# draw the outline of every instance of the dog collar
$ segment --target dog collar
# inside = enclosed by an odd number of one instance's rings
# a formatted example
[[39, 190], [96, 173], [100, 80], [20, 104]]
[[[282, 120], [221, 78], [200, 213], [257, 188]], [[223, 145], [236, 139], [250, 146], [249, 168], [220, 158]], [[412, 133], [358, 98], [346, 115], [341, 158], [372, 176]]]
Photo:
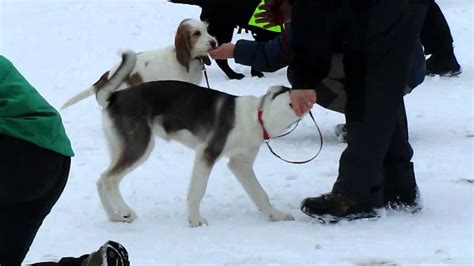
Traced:
[[258, 120], [263, 131], [263, 139], [265, 140], [269, 140], [270, 138], [270, 137], [266, 129], [265, 128], [263, 120], [263, 104], [266, 96], [265, 94], [262, 98], [260, 103], [259, 106], [257, 114]]
[[198, 60], [204, 65], [210, 66], [211, 65], [211, 61], [209, 57], [210, 56], [204, 55], [206, 56], [199, 56], [192, 58]]

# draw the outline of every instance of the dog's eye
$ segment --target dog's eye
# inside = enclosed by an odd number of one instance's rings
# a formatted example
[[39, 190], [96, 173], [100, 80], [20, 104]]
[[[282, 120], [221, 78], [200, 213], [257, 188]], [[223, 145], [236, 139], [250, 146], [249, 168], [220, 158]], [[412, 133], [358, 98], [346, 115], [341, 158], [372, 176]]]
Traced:
[[199, 31], [197, 31], [193, 33], [193, 36], [201, 36], [201, 32]]

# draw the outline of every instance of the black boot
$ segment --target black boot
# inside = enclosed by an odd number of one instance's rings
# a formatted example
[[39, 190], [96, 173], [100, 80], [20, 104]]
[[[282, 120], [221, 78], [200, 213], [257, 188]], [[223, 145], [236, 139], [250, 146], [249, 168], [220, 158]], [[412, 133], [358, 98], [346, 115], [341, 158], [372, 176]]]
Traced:
[[427, 74], [431, 76], [438, 75], [446, 77], [450, 77], [459, 75], [462, 71], [460, 66], [458, 63], [453, 51], [453, 47], [448, 47], [450, 48], [445, 48], [438, 51], [432, 54], [426, 62]]
[[412, 184], [404, 184], [400, 183], [398, 184], [394, 184], [389, 187], [384, 189], [384, 201], [386, 208], [399, 211], [405, 211], [415, 213], [421, 210], [422, 208], [419, 191], [417, 186]]
[[421, 210], [420, 193], [417, 185], [413, 168], [413, 163], [385, 163], [385, 182], [383, 190], [384, 200], [384, 204], [388, 209], [403, 210], [411, 212], [415, 212]]
[[88, 266], [130, 266], [130, 264], [127, 249], [126, 251], [125, 247], [118, 243], [113, 241], [109, 241], [100, 247], [98, 251], [94, 252], [90, 255], [86, 264], [83, 263], [83, 265]]
[[374, 208], [366, 201], [358, 201], [338, 193], [331, 192], [317, 197], [306, 198], [302, 203], [301, 208], [302, 212], [312, 217], [317, 218], [322, 222], [327, 223], [335, 223], [342, 219], [347, 220], [351, 220], [365, 218], [373, 218], [378, 216]]

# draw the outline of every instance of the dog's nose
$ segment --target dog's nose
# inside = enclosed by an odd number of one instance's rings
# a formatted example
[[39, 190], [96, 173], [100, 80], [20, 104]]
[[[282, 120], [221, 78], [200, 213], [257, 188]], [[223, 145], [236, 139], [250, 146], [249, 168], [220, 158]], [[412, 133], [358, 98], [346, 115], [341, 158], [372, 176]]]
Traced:
[[215, 40], [211, 40], [210, 43], [210, 44], [212, 48], [216, 48], [217, 46], [217, 42]]

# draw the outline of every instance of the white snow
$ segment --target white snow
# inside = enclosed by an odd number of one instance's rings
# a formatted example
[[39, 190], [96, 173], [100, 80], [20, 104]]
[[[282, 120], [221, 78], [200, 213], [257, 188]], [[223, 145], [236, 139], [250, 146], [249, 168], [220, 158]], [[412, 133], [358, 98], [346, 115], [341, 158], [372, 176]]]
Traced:
[[[227, 168], [225, 159], [219, 161], [211, 175], [207, 192], [202, 204], [202, 215], [209, 220], [209, 226], [190, 228], [187, 223], [185, 208], [186, 195], [193, 159], [193, 152], [178, 144], [157, 140], [156, 148], [147, 162], [126, 177], [121, 186], [125, 199], [140, 217], [131, 224], [114, 223], [108, 220], [100, 204], [95, 183], [109, 161], [101, 126], [100, 109], [93, 96], [61, 113], [75, 151], [69, 182], [60, 199], [44, 222], [24, 263], [53, 260], [63, 256], [78, 256], [92, 251], [108, 239], [119, 241], [128, 248], [132, 265], [186, 264], [286, 264], [290, 265], [319, 264], [331, 265], [474, 264], [473, 229], [474, 132], [473, 77], [473, 21], [474, 5], [472, 0], [439, 0], [439, 4], [447, 17], [455, 40], [455, 52], [464, 72], [457, 78], [429, 77], [406, 98], [411, 140], [415, 153], [413, 160], [424, 206], [423, 212], [416, 214], [390, 212], [376, 221], [341, 222], [335, 225], [321, 225], [299, 211], [299, 204], [305, 198], [330, 191], [337, 174], [339, 156], [346, 145], [339, 142], [333, 133], [334, 126], [344, 121], [343, 116], [318, 107], [313, 110], [324, 136], [324, 149], [317, 159], [306, 165], [290, 165], [275, 159], [263, 145], [255, 164], [257, 176], [276, 207], [293, 214], [297, 220], [290, 222], [271, 222], [261, 215]], [[185, 17], [199, 17], [200, 8], [173, 4], [164, 1], [84, 1], [32, 1], [4, 0], [0, 5], [0, 52], [13, 61], [34, 86], [57, 108], [71, 96], [95, 82], [102, 73], [118, 61], [117, 50], [129, 48], [139, 51], [163, 47], [172, 43], [177, 24]], [[288, 84], [285, 70], [267, 74], [264, 79], [251, 78], [248, 67], [231, 63], [233, 67], [248, 76], [240, 81], [229, 81], [215, 64], [208, 68], [211, 87], [236, 95], [261, 95], [272, 84]], [[296, 132], [273, 143], [275, 149], [290, 159], [303, 159], [311, 156], [319, 146], [310, 119], [306, 118]], [[244, 33], [233, 38], [251, 38]]]

